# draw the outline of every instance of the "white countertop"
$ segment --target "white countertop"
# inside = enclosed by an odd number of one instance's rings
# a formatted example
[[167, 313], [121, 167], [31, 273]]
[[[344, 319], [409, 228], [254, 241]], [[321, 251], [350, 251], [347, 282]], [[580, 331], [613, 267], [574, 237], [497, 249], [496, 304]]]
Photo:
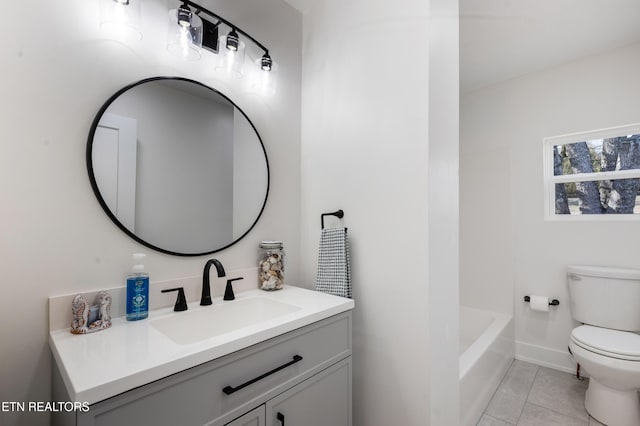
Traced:
[[[123, 318], [114, 318], [112, 328], [90, 334], [80, 335], [71, 334], [69, 328], [50, 331], [50, 345], [68, 392], [71, 401], [92, 404], [145, 384], [223, 356], [331, 316], [353, 309], [353, 300], [286, 285], [283, 290], [270, 292], [255, 289], [236, 294], [236, 300], [261, 297], [297, 306], [298, 310], [270, 320], [248, 326], [191, 344], [178, 344], [151, 325], [150, 320], [180, 314], [169, 307], [149, 312], [149, 318], [138, 321], [127, 321]], [[224, 302], [217, 296], [211, 306], [202, 307], [196, 302], [190, 302], [189, 310], [204, 309], [214, 309]]]

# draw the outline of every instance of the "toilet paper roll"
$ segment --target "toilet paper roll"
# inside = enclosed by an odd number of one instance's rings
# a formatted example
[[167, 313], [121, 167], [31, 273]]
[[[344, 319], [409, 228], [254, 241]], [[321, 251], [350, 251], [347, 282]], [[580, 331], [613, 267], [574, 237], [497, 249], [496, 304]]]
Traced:
[[548, 312], [549, 310], [549, 298], [545, 296], [536, 296], [532, 295], [531, 297], [530, 295], [530, 307], [533, 311]]

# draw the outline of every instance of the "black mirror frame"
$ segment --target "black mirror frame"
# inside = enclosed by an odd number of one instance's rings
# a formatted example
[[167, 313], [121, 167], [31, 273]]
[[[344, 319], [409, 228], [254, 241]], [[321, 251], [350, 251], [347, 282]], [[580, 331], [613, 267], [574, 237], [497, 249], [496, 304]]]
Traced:
[[[86, 162], [89, 180], [94, 193], [99, 203], [106, 214], [120, 229], [131, 238], [141, 244], [156, 251], [174, 256], [189, 257], [203, 256], [222, 251], [243, 239], [255, 226], [259, 220], [266, 206], [270, 189], [270, 168], [267, 153], [261, 137], [255, 126], [244, 111], [227, 96], [219, 91], [197, 81], [191, 79], [180, 77], [157, 76], [141, 80], [126, 86], [119, 90], [105, 102], [96, 115], [92, 123], [89, 133], [86, 152]], [[176, 252], [158, 247], [142, 239], [126, 228], [111, 211], [107, 205], [100, 192], [94, 175], [92, 161], [92, 155], [93, 141], [97, 127], [103, 115], [111, 104], [121, 95], [127, 91], [137, 86], [145, 83], [160, 80], [172, 80], [188, 82], [198, 85], [214, 92], [228, 101], [245, 117], [255, 132], [260, 143], [265, 159], [267, 174], [267, 184], [264, 201], [260, 210], [255, 220], [247, 230], [239, 237], [230, 243], [220, 248], [205, 252], [191, 253], [184, 253]]]

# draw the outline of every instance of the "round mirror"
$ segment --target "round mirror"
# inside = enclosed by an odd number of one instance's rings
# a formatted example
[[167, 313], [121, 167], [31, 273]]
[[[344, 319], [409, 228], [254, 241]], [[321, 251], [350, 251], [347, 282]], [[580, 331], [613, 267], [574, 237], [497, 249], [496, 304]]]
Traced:
[[269, 170], [267, 156], [259, 134], [245, 113], [223, 94], [198, 82], [182, 78], [157, 77], [143, 80], [121, 89], [106, 102], [94, 119], [88, 139], [86, 158], [90, 181], [97, 198], [104, 210], [117, 226], [135, 240], [153, 249], [173, 255], [194, 256], [212, 253], [228, 247], [241, 239], [252, 229], [264, 209], [269, 189]]

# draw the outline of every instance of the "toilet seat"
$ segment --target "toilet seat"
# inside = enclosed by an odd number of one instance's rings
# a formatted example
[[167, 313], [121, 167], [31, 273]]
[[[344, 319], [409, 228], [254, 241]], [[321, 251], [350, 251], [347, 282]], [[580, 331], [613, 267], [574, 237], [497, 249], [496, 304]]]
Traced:
[[572, 330], [571, 335], [571, 340], [577, 345], [589, 351], [612, 358], [630, 361], [636, 361], [640, 362], [640, 335], [635, 333], [598, 327], [587, 325], [582, 325]]

